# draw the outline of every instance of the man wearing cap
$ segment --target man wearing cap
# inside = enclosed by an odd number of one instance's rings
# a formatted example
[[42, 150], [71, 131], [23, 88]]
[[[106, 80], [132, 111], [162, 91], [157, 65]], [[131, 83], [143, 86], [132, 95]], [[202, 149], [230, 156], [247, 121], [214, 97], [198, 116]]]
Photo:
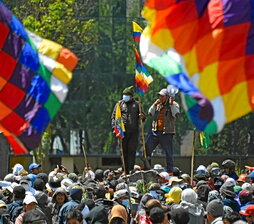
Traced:
[[249, 224], [253, 224], [254, 222], [254, 205], [249, 205], [244, 212], [244, 210], [242, 210], [239, 212], [240, 214], [245, 216], [248, 223]]
[[130, 86], [130, 87], [124, 89], [123, 92], [123, 97], [115, 106], [111, 117], [112, 121], [112, 127], [113, 131], [116, 124], [115, 117], [116, 110], [118, 103], [120, 106], [121, 114], [125, 128], [125, 130], [124, 137], [122, 141], [124, 164], [125, 164], [126, 174], [133, 170], [135, 162], [136, 155], [136, 151], [138, 146], [139, 132], [139, 123], [140, 119], [144, 120], [145, 118], [144, 112], [140, 110], [139, 102], [137, 101], [133, 98], [134, 92], [134, 86]]
[[17, 218], [15, 222], [15, 224], [22, 224], [23, 222], [23, 217], [25, 213], [26, 212], [27, 212], [33, 209], [37, 208], [37, 201], [34, 196], [29, 195], [25, 195], [27, 196], [24, 198], [23, 204], [24, 208], [24, 212], [21, 213]]
[[172, 173], [173, 171], [173, 136], [175, 133], [175, 122], [176, 118], [179, 114], [179, 106], [174, 100], [174, 96], [170, 96], [166, 88], [159, 90], [158, 96], [159, 97], [153, 104], [149, 109], [148, 113], [153, 117], [152, 126], [152, 131], [149, 135], [147, 139], [146, 145], [147, 153], [148, 157], [151, 157], [153, 151], [159, 143], [166, 154], [167, 172]]

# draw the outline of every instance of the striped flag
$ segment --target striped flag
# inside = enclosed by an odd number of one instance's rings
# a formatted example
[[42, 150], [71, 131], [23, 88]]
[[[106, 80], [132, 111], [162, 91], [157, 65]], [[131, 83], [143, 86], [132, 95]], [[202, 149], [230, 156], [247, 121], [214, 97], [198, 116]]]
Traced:
[[135, 42], [136, 42], [140, 41], [140, 37], [143, 30], [136, 22], [132, 21], [133, 31], [133, 38]]
[[121, 104], [117, 103], [116, 108], [115, 117], [115, 121], [114, 132], [116, 136], [117, 137], [121, 139], [125, 138], [124, 137], [125, 128], [124, 125], [123, 120], [121, 114], [120, 105]]

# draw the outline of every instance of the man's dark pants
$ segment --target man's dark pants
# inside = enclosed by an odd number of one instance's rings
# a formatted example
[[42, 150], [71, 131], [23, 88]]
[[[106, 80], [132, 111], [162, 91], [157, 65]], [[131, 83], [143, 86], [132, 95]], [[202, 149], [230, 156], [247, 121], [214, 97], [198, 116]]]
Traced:
[[152, 131], [149, 135], [147, 139], [146, 144], [147, 156], [150, 157], [155, 148], [160, 144], [160, 145], [165, 152], [166, 154], [167, 172], [172, 172], [173, 170], [173, 135], [175, 134], [163, 134], [163, 132], [161, 131]]
[[136, 131], [126, 132], [123, 134], [125, 135], [122, 142], [123, 146], [124, 161], [126, 169], [126, 174], [127, 174], [134, 169], [136, 154], [137, 147], [138, 145], [139, 135], [139, 131], [138, 130], [134, 130]]

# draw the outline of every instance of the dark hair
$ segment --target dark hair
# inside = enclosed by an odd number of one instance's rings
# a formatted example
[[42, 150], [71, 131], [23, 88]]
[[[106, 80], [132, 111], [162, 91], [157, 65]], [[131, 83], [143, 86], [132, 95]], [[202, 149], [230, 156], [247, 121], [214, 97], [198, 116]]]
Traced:
[[122, 218], [118, 217], [114, 217], [110, 222], [110, 224], [123, 224], [124, 222], [124, 220]]
[[80, 210], [76, 209], [73, 210], [67, 213], [66, 217], [66, 221], [70, 220], [71, 219], [75, 219], [80, 222], [84, 221], [83, 220], [83, 216]]
[[241, 215], [239, 213], [234, 211], [235, 212], [231, 212], [233, 213], [223, 215], [223, 216], [222, 220], [227, 219], [230, 223], [234, 223], [235, 221], [242, 220], [241, 217]]

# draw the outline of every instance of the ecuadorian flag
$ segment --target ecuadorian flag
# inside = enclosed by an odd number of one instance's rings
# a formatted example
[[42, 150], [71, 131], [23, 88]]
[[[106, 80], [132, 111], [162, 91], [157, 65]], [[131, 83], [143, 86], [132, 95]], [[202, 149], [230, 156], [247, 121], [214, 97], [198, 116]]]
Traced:
[[117, 137], [121, 139], [125, 138], [124, 137], [125, 128], [124, 125], [123, 120], [121, 116], [121, 112], [119, 102], [116, 107], [115, 119], [115, 123], [114, 132], [116, 136]]

